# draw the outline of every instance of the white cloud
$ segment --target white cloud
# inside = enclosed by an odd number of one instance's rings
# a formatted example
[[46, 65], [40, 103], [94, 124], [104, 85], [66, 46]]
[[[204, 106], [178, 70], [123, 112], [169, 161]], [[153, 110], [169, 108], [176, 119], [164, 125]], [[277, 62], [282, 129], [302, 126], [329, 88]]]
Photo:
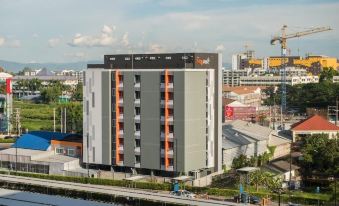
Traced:
[[17, 39], [8, 41], [7, 45], [8, 47], [17, 48], [21, 47], [21, 43], [20, 40], [15, 40]]
[[81, 58], [85, 57], [87, 55], [83, 52], [77, 52], [73, 53], [65, 53], [64, 56], [72, 57]]
[[111, 27], [106, 25], [104, 25], [101, 31], [101, 34], [99, 35], [94, 36], [88, 35], [83, 35], [79, 33], [74, 36], [71, 43], [69, 43], [70, 46], [79, 47], [102, 47], [113, 46], [113, 44], [117, 41], [116, 37], [113, 36], [113, 32], [115, 29], [115, 27]]
[[1, 37], [0, 38], [0, 47], [4, 45], [5, 43], [5, 38]]
[[148, 53], [161, 53], [166, 51], [164, 47], [158, 44], [151, 44], [149, 45], [149, 49]]
[[58, 38], [51, 38], [53, 39], [49, 39], [48, 42], [49, 47], [53, 48], [54, 47], [55, 47], [59, 44], [61, 40]]
[[9, 38], [1, 37], [0, 35], [0, 47], [4, 46], [6, 47], [13, 48], [17, 48], [21, 47], [21, 43], [20, 40]]
[[215, 50], [218, 52], [222, 52], [226, 49], [225, 48], [223, 44], [219, 44], [219, 46], [218, 44]]
[[128, 31], [127, 33], [126, 31], [122, 38], [122, 41], [121, 42], [123, 46], [128, 47], [129, 45]]

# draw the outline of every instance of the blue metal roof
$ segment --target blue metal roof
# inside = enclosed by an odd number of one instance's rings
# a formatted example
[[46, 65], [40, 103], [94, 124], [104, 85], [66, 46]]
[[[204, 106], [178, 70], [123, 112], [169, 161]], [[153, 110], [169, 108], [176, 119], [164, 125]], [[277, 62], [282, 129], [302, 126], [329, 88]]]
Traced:
[[40, 150], [47, 151], [51, 143], [51, 140], [62, 140], [70, 136], [80, 136], [80, 135], [68, 133], [51, 132], [45, 131], [33, 131], [26, 134], [23, 134], [12, 146], [12, 148], [20, 148], [25, 149]]

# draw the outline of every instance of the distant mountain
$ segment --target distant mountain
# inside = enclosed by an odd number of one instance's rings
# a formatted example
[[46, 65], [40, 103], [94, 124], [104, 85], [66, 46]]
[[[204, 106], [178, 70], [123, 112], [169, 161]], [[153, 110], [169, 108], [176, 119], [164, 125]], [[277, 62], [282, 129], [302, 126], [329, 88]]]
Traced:
[[[66, 63], [22, 63], [0, 60], [0, 67], [2, 67], [7, 71], [16, 73], [17, 72], [22, 70], [26, 67], [28, 67], [34, 69], [39, 69], [46, 68], [49, 70], [57, 71], [59, 70], [68, 69], [79, 70], [83, 70], [87, 68], [87, 64], [99, 64], [104, 62], [99, 60], [87, 61], [74, 62]], [[223, 67], [227, 68], [231, 68], [231, 64], [229, 63], [225, 63], [224, 61], [223, 66]]]
[[103, 63], [103, 61], [96, 60], [90, 61], [71, 62], [69, 63], [22, 63], [0, 60], [0, 66], [3, 67], [6, 71], [13, 72], [17, 72], [23, 70], [23, 68], [28, 67], [34, 69], [39, 69], [46, 68], [49, 70], [59, 70], [68, 69], [79, 70], [83, 70], [87, 68], [87, 64], [94, 64]]

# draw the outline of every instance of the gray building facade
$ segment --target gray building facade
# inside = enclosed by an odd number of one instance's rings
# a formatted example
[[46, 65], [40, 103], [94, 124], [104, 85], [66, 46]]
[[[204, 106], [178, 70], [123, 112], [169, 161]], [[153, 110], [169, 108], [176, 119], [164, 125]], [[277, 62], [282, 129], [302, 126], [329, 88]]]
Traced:
[[221, 108], [222, 86], [221, 55], [212, 53], [176, 53], [172, 54], [147, 54], [105, 55], [103, 64], [89, 65], [84, 75], [84, 163], [94, 166], [103, 166], [110, 167], [116, 171], [128, 171], [135, 170], [139, 173], [172, 176], [180, 174], [194, 175], [207, 174], [221, 170], [222, 160], [221, 148], [222, 142]]

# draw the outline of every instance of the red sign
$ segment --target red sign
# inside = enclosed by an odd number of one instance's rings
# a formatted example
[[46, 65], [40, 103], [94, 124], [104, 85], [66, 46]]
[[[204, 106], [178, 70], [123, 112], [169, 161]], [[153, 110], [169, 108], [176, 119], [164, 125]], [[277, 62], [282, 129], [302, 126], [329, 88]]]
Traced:
[[237, 107], [225, 106], [224, 113], [225, 119], [230, 120], [238, 120], [236, 119], [245, 120], [249, 120], [256, 115], [256, 108], [254, 107], [249, 106], [247, 107]]
[[233, 107], [226, 106], [225, 109], [225, 114], [226, 118], [231, 118], [233, 115]]
[[12, 86], [11, 79], [9, 78], [7, 79], [6, 80], [6, 92], [7, 94], [11, 94], [12, 92]]

